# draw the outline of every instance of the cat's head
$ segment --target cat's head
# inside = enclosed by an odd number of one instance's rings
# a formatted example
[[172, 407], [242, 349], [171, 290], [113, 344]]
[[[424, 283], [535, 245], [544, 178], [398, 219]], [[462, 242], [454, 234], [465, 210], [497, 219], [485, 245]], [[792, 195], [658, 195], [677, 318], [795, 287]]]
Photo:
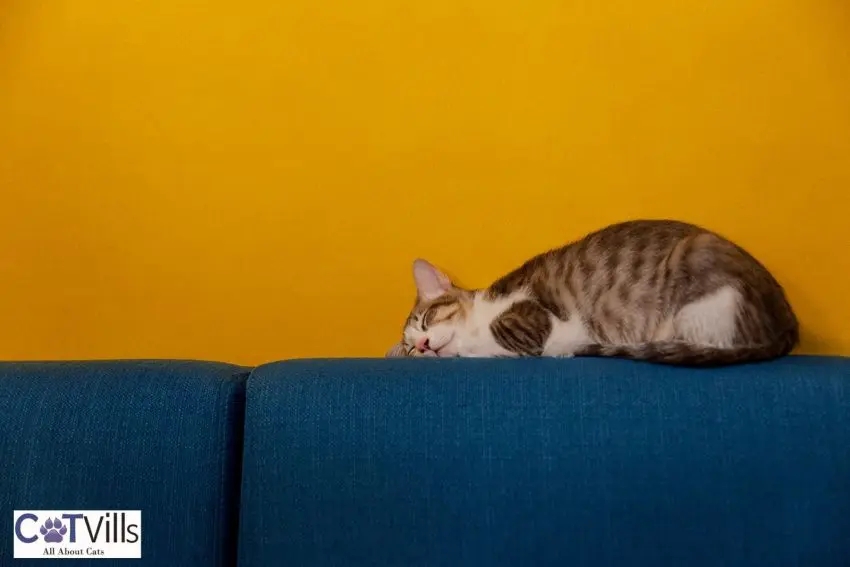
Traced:
[[417, 290], [417, 298], [404, 326], [402, 340], [391, 348], [386, 357], [420, 356], [449, 357], [458, 355], [456, 343], [472, 305], [473, 292], [455, 286], [445, 274], [429, 263], [420, 259], [413, 262], [413, 275]]

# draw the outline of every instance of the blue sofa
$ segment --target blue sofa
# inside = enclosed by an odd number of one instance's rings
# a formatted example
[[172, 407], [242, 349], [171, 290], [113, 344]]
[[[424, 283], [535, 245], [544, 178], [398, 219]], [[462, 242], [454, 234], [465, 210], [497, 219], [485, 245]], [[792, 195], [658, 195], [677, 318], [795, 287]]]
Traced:
[[[605, 567], [850, 566], [850, 358], [794, 356], [768, 363], [707, 370], [684, 369], [615, 360], [435, 360], [431, 359], [287, 361], [251, 368], [204, 362], [152, 361], [0, 364], [0, 566], [34, 562], [12, 559], [13, 510], [143, 510], [142, 558], [127, 565], [175, 567], [558, 565]], [[77, 559], [75, 565], [122, 565], [121, 560]]]

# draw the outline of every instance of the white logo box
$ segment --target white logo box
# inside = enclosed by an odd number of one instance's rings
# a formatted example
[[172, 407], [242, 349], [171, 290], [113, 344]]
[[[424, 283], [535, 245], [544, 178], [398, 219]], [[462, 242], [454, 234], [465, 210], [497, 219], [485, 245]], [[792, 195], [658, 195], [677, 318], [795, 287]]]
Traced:
[[71, 559], [141, 559], [142, 521], [140, 510], [15, 510], [13, 514], [13, 526], [14, 558]]

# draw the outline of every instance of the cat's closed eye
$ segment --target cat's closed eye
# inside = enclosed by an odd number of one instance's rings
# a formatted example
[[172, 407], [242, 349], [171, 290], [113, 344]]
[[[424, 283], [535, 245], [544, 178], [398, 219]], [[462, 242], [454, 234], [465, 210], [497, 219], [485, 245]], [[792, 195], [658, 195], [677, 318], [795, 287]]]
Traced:
[[433, 318], [434, 312], [434, 307], [429, 307], [423, 314], [420, 319], [421, 323], [421, 331], [427, 331], [430, 322]]

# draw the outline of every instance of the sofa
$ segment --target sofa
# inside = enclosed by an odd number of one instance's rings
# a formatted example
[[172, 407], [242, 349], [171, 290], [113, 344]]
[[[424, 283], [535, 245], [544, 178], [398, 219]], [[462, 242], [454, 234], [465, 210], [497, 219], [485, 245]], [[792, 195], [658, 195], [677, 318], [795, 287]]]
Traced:
[[[0, 363], [0, 565], [43, 564], [31, 559], [12, 559], [17, 510], [142, 510], [141, 559], [127, 560], [127, 565], [175, 567], [368, 566], [517, 566], [836, 567], [850, 565], [850, 358], [792, 356], [771, 362], [714, 369], [686, 369], [619, 360], [580, 358], [566, 360], [398, 359], [291, 360], [249, 368], [205, 361], [132, 361]], [[121, 559], [82, 558], [72, 565], [123, 565]]]

